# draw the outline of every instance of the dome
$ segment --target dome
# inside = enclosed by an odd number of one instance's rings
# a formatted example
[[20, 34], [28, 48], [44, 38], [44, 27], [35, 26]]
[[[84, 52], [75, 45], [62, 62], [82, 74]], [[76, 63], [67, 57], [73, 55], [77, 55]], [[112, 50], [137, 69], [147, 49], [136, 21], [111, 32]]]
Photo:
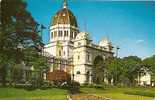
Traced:
[[73, 14], [67, 7], [63, 7], [60, 11], [59, 10], [53, 18], [52, 25], [53, 27], [53, 25], [62, 24], [70, 24], [72, 26], [78, 27], [77, 23], [76, 18]]
[[85, 32], [80, 32], [76, 37], [76, 39], [85, 39], [89, 40], [89, 34]]

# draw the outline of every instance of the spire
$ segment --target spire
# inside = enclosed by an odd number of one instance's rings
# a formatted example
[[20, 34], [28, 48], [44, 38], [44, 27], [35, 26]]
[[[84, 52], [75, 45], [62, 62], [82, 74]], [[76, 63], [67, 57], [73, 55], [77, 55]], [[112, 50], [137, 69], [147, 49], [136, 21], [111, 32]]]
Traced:
[[64, 0], [63, 4], [63, 8], [67, 8], [67, 0]]

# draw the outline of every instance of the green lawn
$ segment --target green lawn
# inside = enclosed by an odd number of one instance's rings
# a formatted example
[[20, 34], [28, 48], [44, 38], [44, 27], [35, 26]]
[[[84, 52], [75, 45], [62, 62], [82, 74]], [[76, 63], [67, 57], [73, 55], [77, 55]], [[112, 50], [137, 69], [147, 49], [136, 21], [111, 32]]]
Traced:
[[0, 100], [66, 100], [67, 90], [60, 89], [54, 88], [49, 89], [45, 90], [41, 90], [39, 89], [31, 91], [28, 91], [23, 89], [7, 88], [0, 88]]
[[81, 88], [82, 95], [83, 94], [91, 94], [105, 97], [110, 98], [113, 100], [154, 100], [154, 98], [152, 97], [144, 96], [134, 95], [130, 95], [124, 93], [126, 92], [133, 92], [137, 91], [135, 92], [141, 91], [141, 92], [143, 91], [147, 93], [154, 93], [155, 96], [155, 88], [113, 88], [103, 89], [87, 88]]
[[[66, 97], [68, 93], [68, 91], [63, 89], [53, 88], [45, 90], [43, 90], [37, 89], [32, 91], [28, 91], [23, 89], [9, 88], [0, 88], [0, 100], [66, 100]], [[80, 90], [82, 95], [86, 94], [90, 94], [110, 98], [113, 100], [153, 100], [153, 97], [142, 96], [136, 95], [130, 95], [124, 93], [126, 92], [144, 91], [150, 93], [155, 93], [155, 88], [116, 88], [98, 89], [94, 88], [82, 87]]]

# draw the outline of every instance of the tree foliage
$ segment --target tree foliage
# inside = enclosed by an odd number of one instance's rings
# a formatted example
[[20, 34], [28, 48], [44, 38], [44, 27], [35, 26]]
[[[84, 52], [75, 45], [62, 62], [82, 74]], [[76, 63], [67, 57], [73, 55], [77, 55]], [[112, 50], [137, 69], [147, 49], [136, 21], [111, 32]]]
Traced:
[[33, 49], [39, 46], [37, 45], [41, 45], [41, 38], [39, 34], [40, 30], [39, 24], [35, 21], [31, 14], [26, 10], [27, 4], [22, 0], [2, 0], [1, 3], [0, 29], [0, 70], [2, 77], [2, 81], [5, 82], [7, 70], [8, 66], [14, 67], [13, 73], [16, 73], [20, 70], [17, 70], [17, 68], [21, 69], [21, 65], [20, 67], [16, 67], [16, 66], [21, 64], [21, 62], [27, 63], [25, 64], [27, 65], [32, 65], [39, 69], [40, 67], [45, 65], [45, 58], [40, 55], [37, 50]]
[[140, 58], [136, 56], [127, 56], [129, 57], [119, 58], [106, 58], [104, 61], [101, 57], [97, 57], [94, 62], [94, 67], [92, 68], [93, 70], [93, 74], [95, 82], [96, 83], [100, 83], [104, 82], [104, 77], [106, 76], [107, 79], [109, 83], [116, 85], [122, 84], [125, 85], [135, 85], [137, 76], [138, 76], [138, 72], [142, 64], [143, 64], [141, 58]]
[[124, 57], [123, 60], [124, 64], [123, 68], [124, 66], [123, 70], [124, 68], [124, 76], [129, 80], [127, 80], [129, 85], [134, 85], [135, 83], [135, 77], [136, 79], [138, 74], [137, 71], [138, 68], [136, 67], [139, 67], [142, 63], [142, 61], [139, 57], [135, 56], [127, 56], [129, 57]]
[[108, 80], [110, 84], [113, 79], [113, 83], [116, 84], [120, 82], [121, 80], [122, 82], [123, 66], [122, 68], [123, 64], [122, 59], [118, 58], [109, 58], [104, 60], [106, 67], [107, 71], [106, 75], [108, 79]]

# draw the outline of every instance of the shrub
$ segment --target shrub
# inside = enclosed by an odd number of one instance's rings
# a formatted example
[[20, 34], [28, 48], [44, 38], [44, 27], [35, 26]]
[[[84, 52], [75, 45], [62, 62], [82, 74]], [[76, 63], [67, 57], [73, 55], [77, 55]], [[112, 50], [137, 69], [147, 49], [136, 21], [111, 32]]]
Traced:
[[43, 81], [40, 87], [40, 89], [46, 90], [44, 89], [52, 88], [54, 86], [52, 82], [48, 81]]
[[71, 94], [74, 94], [79, 92], [80, 88], [80, 84], [78, 82], [72, 81], [71, 82], [69, 85], [69, 89]]

